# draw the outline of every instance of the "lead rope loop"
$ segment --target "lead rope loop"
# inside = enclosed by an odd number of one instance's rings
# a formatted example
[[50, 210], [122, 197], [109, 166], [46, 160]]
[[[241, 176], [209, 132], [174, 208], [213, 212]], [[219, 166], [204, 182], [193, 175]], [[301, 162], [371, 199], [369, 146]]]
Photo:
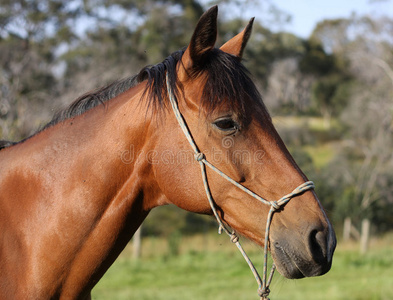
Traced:
[[[243, 256], [250, 268], [258, 284], [258, 293], [260, 297], [260, 300], [269, 300], [270, 286], [276, 266], [273, 262], [270, 274], [268, 280], [267, 277], [268, 251], [270, 227], [272, 218], [274, 213], [279, 210], [292, 198], [314, 188], [314, 184], [312, 181], [308, 181], [300, 185], [289, 194], [276, 201], [268, 201], [253, 192], [240, 184], [218, 169], [208, 161], [203, 153], [199, 151], [198, 147], [193, 139], [184, 119], [179, 110], [176, 98], [173, 94], [169, 81], [168, 73], [166, 73], [166, 80], [168, 95], [171, 105], [177, 120], [181, 128], [193, 150], [195, 159], [200, 165], [203, 183], [208, 201], [219, 226], [218, 231], [219, 235], [223, 231], [229, 236], [231, 241], [235, 244]], [[263, 277], [261, 279], [255, 267], [244, 250], [235, 231], [231, 231], [225, 226], [217, 212], [214, 201], [212, 197], [208, 182], [206, 170], [206, 166], [214, 171], [234, 185], [259, 201], [270, 206], [266, 224], [265, 235], [264, 256]]]

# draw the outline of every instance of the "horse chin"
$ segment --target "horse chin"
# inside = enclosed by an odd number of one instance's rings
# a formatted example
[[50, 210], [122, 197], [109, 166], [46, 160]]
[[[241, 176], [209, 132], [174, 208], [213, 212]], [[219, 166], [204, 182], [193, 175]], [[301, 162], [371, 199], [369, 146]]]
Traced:
[[317, 276], [325, 274], [330, 268], [323, 269], [312, 261], [305, 259], [300, 253], [296, 253], [290, 250], [290, 248], [285, 247], [281, 247], [279, 244], [275, 243], [271, 250], [272, 250], [272, 256], [278, 272], [285, 277], [289, 279], [300, 279], [300, 278]]
[[283, 276], [289, 279], [298, 279], [306, 277], [302, 272], [295, 262], [295, 260], [282, 248], [278, 246], [275, 246], [271, 253], [278, 272]]

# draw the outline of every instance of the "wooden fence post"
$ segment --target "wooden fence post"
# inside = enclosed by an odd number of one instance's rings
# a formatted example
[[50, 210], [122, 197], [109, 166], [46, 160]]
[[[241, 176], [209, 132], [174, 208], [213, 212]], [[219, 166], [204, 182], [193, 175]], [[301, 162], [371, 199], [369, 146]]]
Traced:
[[370, 220], [368, 219], [363, 219], [362, 222], [361, 233], [360, 246], [360, 250], [361, 254], [365, 254], [367, 252], [369, 243], [370, 227]]
[[137, 260], [140, 258], [141, 254], [141, 240], [142, 224], [137, 230], [134, 235], [132, 240], [133, 248], [133, 257], [136, 261]]
[[351, 223], [351, 219], [350, 217], [346, 217], [344, 221], [343, 232], [343, 239], [344, 241], [348, 241], [350, 240], [351, 232], [351, 228], [352, 224]]

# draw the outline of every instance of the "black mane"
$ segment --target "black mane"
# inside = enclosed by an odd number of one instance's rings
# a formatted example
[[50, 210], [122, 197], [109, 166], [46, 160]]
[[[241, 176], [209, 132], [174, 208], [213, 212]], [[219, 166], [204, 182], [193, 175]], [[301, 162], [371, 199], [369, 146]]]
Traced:
[[[194, 79], [203, 74], [206, 78], [205, 85], [203, 89], [202, 106], [206, 109], [207, 113], [211, 112], [226, 101], [242, 117], [245, 113], [245, 98], [253, 99], [257, 108], [268, 117], [267, 109], [266, 111], [260, 95], [256, 87], [250, 78], [248, 70], [243, 66], [238, 58], [229, 54], [225, 53], [218, 49], [214, 49], [207, 56], [203, 64], [195, 66], [189, 73], [190, 78]], [[147, 85], [142, 98], [148, 100], [148, 106], [156, 110], [167, 106], [166, 78], [166, 71], [168, 74], [170, 87], [176, 96], [180, 97], [180, 92], [177, 84], [176, 67], [182, 56], [185, 51], [181, 50], [173, 53], [162, 62], [157, 65], [144, 67], [138, 74], [112, 83], [95, 91], [85, 94], [78, 98], [67, 108], [55, 114], [51, 121], [41, 128], [38, 132], [44, 130], [70, 118], [80, 115], [97, 106], [106, 102], [142, 82], [147, 80]], [[16, 143], [4, 141], [0, 141], [0, 149], [11, 146]]]
[[[153, 66], [148, 66], [142, 69], [137, 75], [113, 82], [107, 86], [98, 89], [92, 92], [87, 93], [78, 98], [67, 108], [55, 114], [51, 121], [42, 128], [42, 130], [57, 124], [67, 119], [80, 115], [93, 108], [108, 101], [125, 92], [131, 88], [148, 79], [147, 88], [143, 95], [157, 106], [162, 106], [163, 101], [164, 98], [162, 94], [166, 83], [165, 78], [165, 71], [168, 71], [173, 74], [177, 63], [181, 58], [183, 51], [177, 51], [172, 54], [161, 63]], [[172, 89], [175, 90], [176, 86], [172, 84]]]

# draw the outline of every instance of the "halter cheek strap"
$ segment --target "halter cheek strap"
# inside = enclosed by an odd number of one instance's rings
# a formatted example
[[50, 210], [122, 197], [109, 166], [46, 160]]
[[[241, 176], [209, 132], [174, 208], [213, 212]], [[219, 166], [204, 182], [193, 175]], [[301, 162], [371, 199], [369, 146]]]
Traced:
[[[273, 262], [269, 277], [267, 279], [268, 248], [270, 227], [273, 214], [287, 203], [294, 197], [314, 188], [314, 183], [311, 181], [307, 181], [296, 188], [289, 194], [276, 201], [270, 201], [266, 200], [245, 187], [234, 180], [210, 163], [202, 152], [200, 152], [190, 132], [182, 115], [179, 110], [176, 98], [173, 93], [169, 83], [168, 72], [166, 75], [167, 89], [170, 102], [177, 120], [181, 128], [193, 150], [195, 159], [199, 163], [201, 170], [202, 178], [206, 194], [208, 200], [214, 215], [219, 225], [219, 234], [223, 231], [228, 235], [233, 243], [235, 243], [241, 253], [248, 264], [258, 284], [258, 293], [261, 300], [269, 300], [268, 296], [270, 292], [270, 284], [276, 267]], [[241, 245], [238, 237], [234, 230], [230, 230], [222, 221], [217, 212], [216, 208], [208, 183], [206, 167], [208, 167], [215, 172], [240, 189], [264, 204], [270, 206], [267, 218], [265, 234], [263, 277], [262, 275], [262, 280], [258, 272]]]

